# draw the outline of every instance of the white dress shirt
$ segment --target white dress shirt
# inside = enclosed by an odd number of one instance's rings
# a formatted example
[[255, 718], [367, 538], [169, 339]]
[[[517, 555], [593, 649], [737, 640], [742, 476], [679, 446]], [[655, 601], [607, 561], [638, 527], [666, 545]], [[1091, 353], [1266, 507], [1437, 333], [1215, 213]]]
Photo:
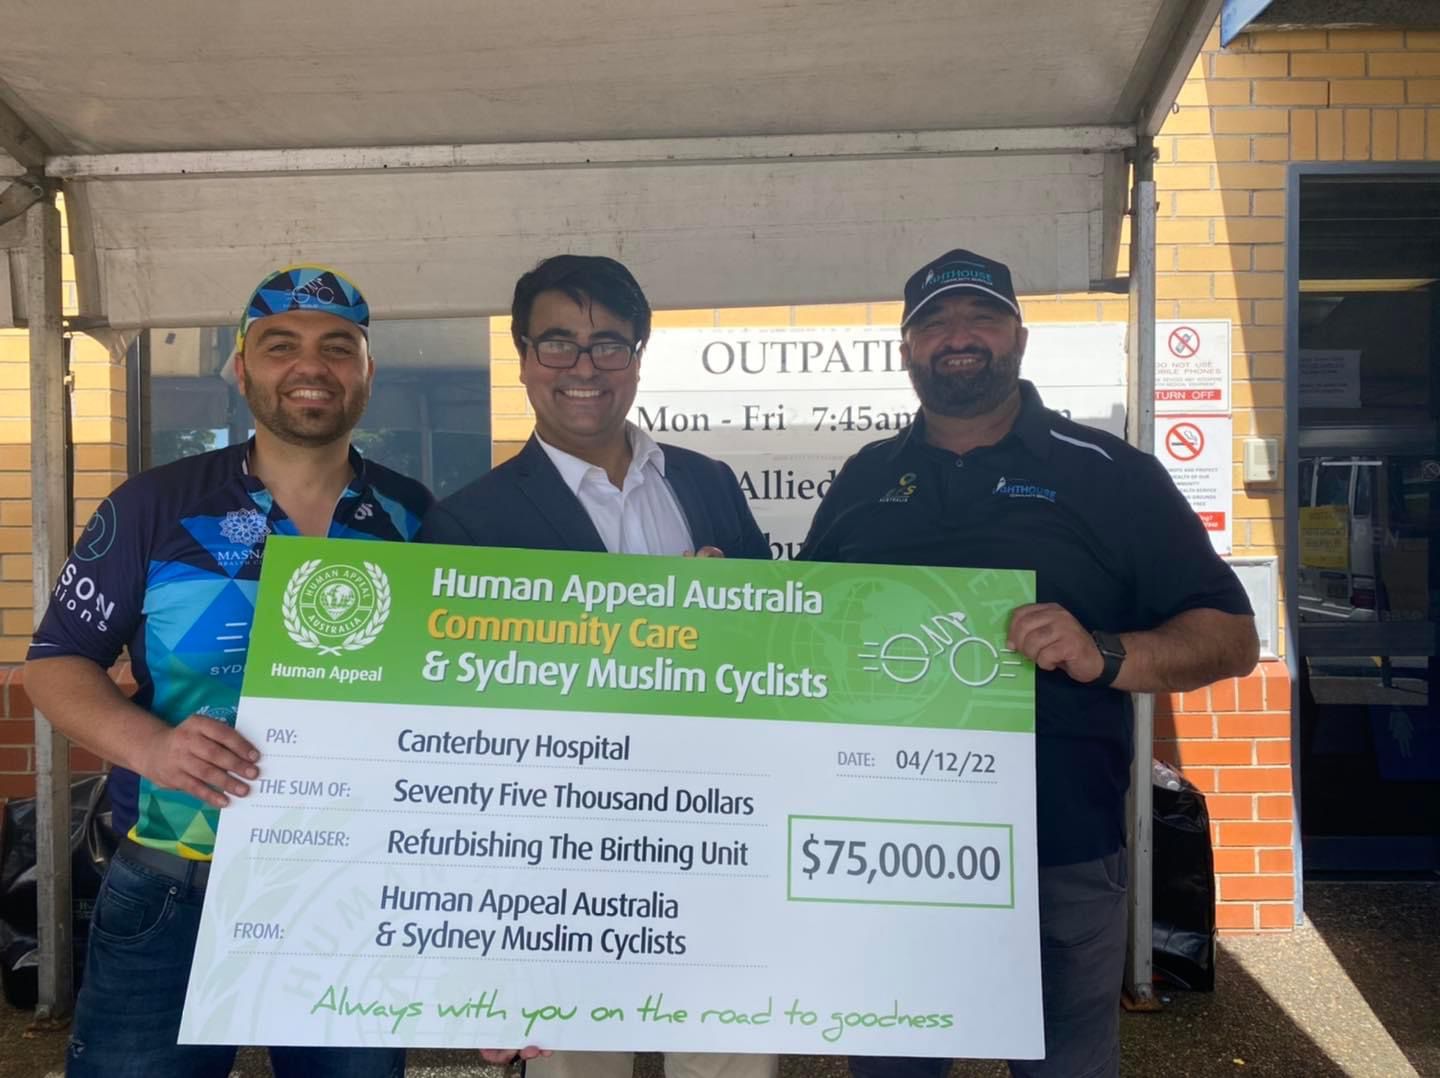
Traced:
[[621, 488], [616, 488], [603, 469], [546, 443], [537, 433], [536, 438], [566, 484], [581, 502], [607, 549], [610, 553], [661, 555], [679, 555], [694, 549], [693, 539], [675, 494], [666, 480], [664, 451], [652, 438], [633, 423], [626, 422], [626, 432], [633, 457]]

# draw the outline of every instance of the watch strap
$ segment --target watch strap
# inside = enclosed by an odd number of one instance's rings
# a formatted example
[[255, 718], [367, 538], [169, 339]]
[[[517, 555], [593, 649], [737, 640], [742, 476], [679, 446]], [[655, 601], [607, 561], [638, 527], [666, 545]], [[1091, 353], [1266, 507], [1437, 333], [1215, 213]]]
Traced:
[[1097, 630], [1091, 633], [1104, 662], [1101, 674], [1089, 684], [1099, 687], [1109, 687], [1118, 676], [1126, 655], [1125, 647], [1117, 634]]

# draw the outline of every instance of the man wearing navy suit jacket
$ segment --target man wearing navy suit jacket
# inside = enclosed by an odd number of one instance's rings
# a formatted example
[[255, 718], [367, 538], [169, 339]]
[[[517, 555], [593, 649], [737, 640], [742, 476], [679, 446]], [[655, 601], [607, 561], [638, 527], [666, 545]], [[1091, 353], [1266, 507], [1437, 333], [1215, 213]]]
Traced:
[[[536, 417], [536, 432], [518, 455], [435, 506], [424, 520], [419, 539], [435, 543], [660, 555], [693, 554], [768, 559], [771, 552], [729, 467], [698, 453], [657, 443], [626, 418], [636, 396], [642, 355], [651, 327], [651, 309], [637, 282], [622, 264], [605, 257], [562, 255], [545, 260], [518, 280], [512, 305], [512, 334], [521, 359], [521, 378]], [[779, 1068], [776, 1056], [670, 1052], [665, 1063], [669, 1078], [774, 1078]], [[632, 1053], [562, 1053], [546, 1056], [531, 1046], [519, 1054], [530, 1060], [529, 1078], [631, 1078]], [[518, 1053], [513, 1050], [486, 1050], [485, 1059], [502, 1064]]]

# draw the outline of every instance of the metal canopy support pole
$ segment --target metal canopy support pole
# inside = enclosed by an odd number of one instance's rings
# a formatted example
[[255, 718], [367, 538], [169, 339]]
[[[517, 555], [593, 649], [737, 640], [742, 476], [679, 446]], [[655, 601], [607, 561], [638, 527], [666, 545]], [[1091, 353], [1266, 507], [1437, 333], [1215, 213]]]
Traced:
[[[30, 359], [31, 449], [34, 608], [37, 618], [48, 603], [53, 582], [69, 547], [65, 442], [65, 380], [62, 314], [61, 239], [60, 214], [52, 191], [27, 210], [27, 307]], [[40, 1020], [64, 1018], [73, 1009], [74, 987], [69, 840], [70, 824], [70, 784], [69, 741], [37, 711], [34, 718], [36, 754], [39, 987], [36, 1017]]]
[[[1154, 175], [1155, 148], [1152, 137], [1141, 137], [1133, 156], [1134, 178], [1131, 219], [1128, 360], [1128, 441], [1144, 452], [1154, 452], [1155, 319], [1156, 311], [1155, 245], [1157, 208]], [[1154, 696], [1149, 694], [1132, 695], [1135, 724], [1134, 753], [1128, 802], [1128, 835], [1130, 930], [1124, 985], [1128, 1007], [1139, 1010], [1158, 1009], [1152, 982], [1153, 880], [1152, 846], [1153, 816], [1151, 767], [1154, 731]]]

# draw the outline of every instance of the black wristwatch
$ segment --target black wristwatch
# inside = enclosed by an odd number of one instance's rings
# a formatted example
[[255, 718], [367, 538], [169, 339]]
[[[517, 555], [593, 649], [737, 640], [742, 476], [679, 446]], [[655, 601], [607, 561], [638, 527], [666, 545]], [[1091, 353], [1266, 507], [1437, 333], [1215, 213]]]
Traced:
[[1108, 687], [1114, 682], [1126, 657], [1126, 650], [1118, 634], [1095, 630], [1091, 635], [1104, 661], [1104, 665], [1101, 674], [1089, 684], [1099, 687]]

